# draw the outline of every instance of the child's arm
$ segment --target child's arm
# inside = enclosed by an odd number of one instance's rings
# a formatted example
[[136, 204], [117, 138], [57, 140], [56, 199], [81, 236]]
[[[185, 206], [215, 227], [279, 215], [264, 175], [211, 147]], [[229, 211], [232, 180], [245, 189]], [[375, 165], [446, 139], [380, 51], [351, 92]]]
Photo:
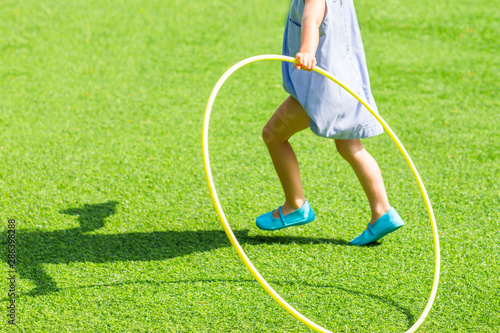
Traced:
[[319, 28], [325, 16], [326, 5], [325, 0], [305, 0], [305, 5], [302, 20], [301, 43], [301, 47], [299, 51], [295, 56], [297, 63], [295, 66], [298, 69], [302, 69], [310, 71], [313, 69], [316, 64], [316, 60], [315, 55], [319, 40]]

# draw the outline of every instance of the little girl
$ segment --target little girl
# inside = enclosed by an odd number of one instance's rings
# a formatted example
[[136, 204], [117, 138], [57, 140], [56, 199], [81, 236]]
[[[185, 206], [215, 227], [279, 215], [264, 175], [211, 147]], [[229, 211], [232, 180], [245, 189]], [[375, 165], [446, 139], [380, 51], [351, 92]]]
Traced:
[[361, 96], [377, 111], [371, 91], [363, 46], [354, 7], [353, 0], [292, 0], [284, 35], [282, 55], [295, 56], [296, 64], [286, 62], [282, 63], [283, 87], [290, 95], [278, 108], [265, 126], [262, 134], [285, 194], [285, 203], [277, 209], [260, 216], [256, 220], [257, 227], [264, 230], [275, 230], [308, 223], [314, 220], [315, 214], [309, 203], [304, 196], [297, 158], [288, 140], [294, 134], [309, 127], [318, 136], [334, 139], [338, 152], [353, 168], [368, 198], [371, 210], [371, 222], [362, 234], [349, 243], [353, 245], [364, 245], [372, 243], [405, 225], [400, 216], [389, 204], [383, 180], [378, 164], [368, 152], [364, 149], [360, 139], [376, 136], [382, 133], [383, 129], [374, 116], [352, 96], [335, 83], [319, 74], [310, 72], [316, 64], [334, 75]]

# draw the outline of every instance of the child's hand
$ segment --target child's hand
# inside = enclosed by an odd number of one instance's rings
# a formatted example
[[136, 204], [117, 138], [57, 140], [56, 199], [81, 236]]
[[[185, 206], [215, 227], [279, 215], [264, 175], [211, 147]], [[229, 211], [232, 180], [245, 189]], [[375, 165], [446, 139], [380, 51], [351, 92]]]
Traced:
[[308, 53], [300, 52], [296, 54], [295, 58], [296, 62], [295, 66], [297, 70], [304, 69], [302, 70], [312, 71], [316, 64], [316, 59], [314, 55]]

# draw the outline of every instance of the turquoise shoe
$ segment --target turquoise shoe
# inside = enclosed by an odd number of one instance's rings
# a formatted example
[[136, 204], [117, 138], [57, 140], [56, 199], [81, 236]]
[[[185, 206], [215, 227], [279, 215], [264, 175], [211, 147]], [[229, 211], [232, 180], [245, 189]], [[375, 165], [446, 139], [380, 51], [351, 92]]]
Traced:
[[284, 216], [280, 205], [279, 210], [280, 218], [274, 218], [272, 215], [272, 211], [267, 213], [260, 216], [256, 219], [256, 226], [263, 230], [276, 230], [281, 229], [292, 226], [302, 225], [311, 222], [315, 219], [315, 214], [312, 208], [307, 200], [306, 200], [304, 204], [298, 209]]
[[352, 245], [366, 245], [374, 242], [380, 239], [386, 235], [402, 227], [404, 224], [403, 220], [392, 206], [389, 210], [372, 225], [368, 224], [368, 228], [361, 235], [354, 239], [348, 244]]

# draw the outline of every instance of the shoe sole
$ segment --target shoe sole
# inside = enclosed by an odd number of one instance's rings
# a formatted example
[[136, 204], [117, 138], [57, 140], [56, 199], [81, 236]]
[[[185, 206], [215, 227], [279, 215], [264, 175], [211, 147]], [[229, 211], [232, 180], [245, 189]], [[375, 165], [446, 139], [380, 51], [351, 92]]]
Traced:
[[388, 234], [394, 232], [404, 226], [402, 225], [398, 226], [394, 228], [391, 228], [385, 231], [379, 235], [372, 241], [369, 243], [363, 245], [366, 245], [371, 244], [378, 241], [379, 240], [384, 237]]
[[258, 225], [257, 226], [259, 229], [269, 231], [273, 231], [283, 229], [289, 227], [297, 226], [306, 224], [314, 221], [314, 219], [313, 219], [309, 221], [307, 220], [300, 222], [298, 222], [283, 226], [276, 228], [263, 228]]
[[378, 235], [374, 239], [367, 243], [360, 244], [356, 244], [352, 243], [352, 240], [349, 244], [351, 245], [360, 246], [368, 245], [378, 241], [379, 240], [384, 237], [388, 234], [393, 232], [399, 229], [405, 225], [403, 223], [402, 225], [391, 228], [384, 230], [385, 231]]
[[380, 236], [380, 237], [375, 240], [376, 241], [384, 237], [388, 234], [397, 230], [404, 226], [404, 224], [402, 225], [400, 225], [393, 228], [388, 229], [388, 230], [383, 232]]

